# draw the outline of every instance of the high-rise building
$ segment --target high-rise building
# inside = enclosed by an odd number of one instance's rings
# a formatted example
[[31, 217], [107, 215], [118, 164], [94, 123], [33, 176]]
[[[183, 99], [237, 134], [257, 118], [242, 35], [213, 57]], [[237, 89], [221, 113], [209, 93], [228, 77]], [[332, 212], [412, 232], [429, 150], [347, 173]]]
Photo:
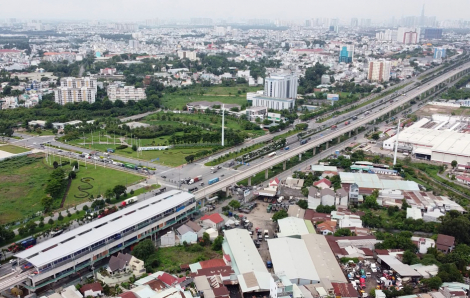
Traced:
[[419, 42], [420, 33], [420, 29], [419, 28], [415, 28], [399, 27], [397, 31], [397, 42], [399, 42], [405, 44], [415, 44]]
[[129, 47], [133, 49], [138, 49], [140, 45], [139, 42], [140, 41], [134, 40], [129, 40]]
[[377, 40], [386, 41], [396, 41], [397, 39], [397, 30], [393, 30], [387, 29], [388, 30], [377, 32], [376, 34], [376, 38]]
[[54, 90], [54, 94], [55, 102], [59, 104], [64, 105], [68, 103], [77, 103], [87, 101], [85, 102], [93, 103], [95, 102], [97, 90], [97, 79], [88, 77], [77, 78], [71, 77], [65, 77], [60, 80], [60, 86]]
[[353, 59], [354, 47], [354, 45], [342, 45], [340, 48], [339, 59], [339, 63], [343, 62], [346, 63], [351, 63]]
[[434, 50], [433, 59], [437, 59], [446, 58], [446, 50], [445, 48], [441, 48], [435, 47]]
[[124, 101], [122, 102], [126, 103], [131, 100], [136, 101], [143, 100], [141, 99], [146, 99], [145, 89], [143, 88], [136, 88], [133, 86], [126, 86], [122, 87], [115, 85], [110, 85], [107, 89], [107, 95], [110, 101], [115, 102], [113, 101], [119, 100]]
[[297, 86], [298, 88], [297, 76], [291, 74], [286, 75], [273, 75], [265, 78], [265, 90], [264, 94], [269, 97], [272, 97], [284, 99], [288, 98], [292, 99], [296, 99], [297, 95]]
[[312, 23], [311, 20], [306, 20], [305, 23], [305, 27], [312, 27]]
[[438, 28], [427, 28], [425, 29], [424, 38], [427, 39], [441, 39], [442, 37], [442, 29]]
[[359, 23], [357, 18], [351, 18], [351, 23], [350, 27], [353, 28], [354, 28], [358, 27]]
[[369, 63], [368, 80], [373, 81], [380, 82], [384, 82], [389, 81], [390, 77], [391, 64], [390, 61], [380, 60], [378, 61], [370, 61]]
[[179, 50], [177, 53], [179, 58], [182, 59], [189, 59], [191, 61], [195, 61], [197, 59], [196, 54], [196, 52], [192, 51]]

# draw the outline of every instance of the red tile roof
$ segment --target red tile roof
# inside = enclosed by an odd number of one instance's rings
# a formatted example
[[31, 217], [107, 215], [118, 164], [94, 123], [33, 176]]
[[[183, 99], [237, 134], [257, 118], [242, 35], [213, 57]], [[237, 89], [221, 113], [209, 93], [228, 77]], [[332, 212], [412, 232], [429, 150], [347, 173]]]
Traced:
[[164, 273], [157, 278], [166, 284], [170, 286], [171, 286], [177, 283], [177, 278], [167, 273]]
[[322, 183], [324, 183], [329, 187], [331, 187], [331, 183], [328, 179], [324, 178], [320, 180], [315, 182], [315, 183], [312, 185], [317, 186]]
[[118, 296], [118, 297], [125, 298], [139, 298], [134, 292], [130, 291], [126, 292], [125, 292], [119, 295]]
[[201, 216], [201, 220], [205, 220], [207, 219], [211, 221], [216, 224], [217, 224], [223, 221], [223, 218], [218, 213], [214, 213], [209, 215], [204, 215], [202, 218]]
[[230, 255], [226, 254], [225, 253], [224, 258], [227, 262], [231, 262], [231, 258]]
[[91, 290], [94, 292], [104, 291], [103, 290], [103, 288], [99, 282], [94, 282], [96, 283], [86, 284], [84, 285], [80, 288], [80, 292], [83, 294], [85, 294], [86, 291]]
[[220, 266], [222, 267], [217, 267], [202, 269], [197, 270], [197, 272], [191, 274], [191, 277], [200, 276], [206, 276], [208, 277], [216, 275], [220, 275], [226, 277], [227, 277], [234, 273], [233, 269], [229, 266]]
[[438, 234], [437, 240], [436, 243], [437, 245], [441, 245], [445, 246], [450, 247], [454, 246], [455, 241], [455, 237], [450, 236], [441, 234]]
[[198, 263], [200, 264], [202, 269], [217, 267], [226, 266], [226, 264], [224, 260], [222, 259], [210, 259], [212, 260], [202, 261]]
[[358, 297], [358, 293], [356, 289], [354, 289], [353, 285], [349, 283], [332, 283], [336, 297], [341, 297], [345, 298], [352, 297]]
[[21, 52], [20, 50], [12, 49], [0, 49], [0, 53], [16, 53]]
[[154, 279], [146, 283], [145, 284], [149, 285], [152, 290], [156, 291], [160, 291], [166, 288], [167, 287], [164, 282], [158, 279]]

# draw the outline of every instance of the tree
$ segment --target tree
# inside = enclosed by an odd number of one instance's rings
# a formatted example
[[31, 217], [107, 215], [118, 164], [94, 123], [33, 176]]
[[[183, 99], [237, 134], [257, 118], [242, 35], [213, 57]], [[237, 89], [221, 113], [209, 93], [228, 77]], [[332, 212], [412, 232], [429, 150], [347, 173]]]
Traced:
[[59, 212], [58, 220], [61, 221], [64, 219], [64, 218], [61, 212]]
[[113, 189], [114, 194], [115, 192], [116, 199], [119, 199], [122, 194], [125, 193], [126, 189], [127, 188], [123, 185], [116, 185]]
[[57, 169], [58, 167], [59, 166], [57, 161], [54, 161], [53, 164], [54, 169]]
[[54, 221], [51, 217], [48, 221], [48, 224], [51, 225], [55, 222]]
[[132, 150], [135, 151], [137, 151], [137, 145], [135, 144], [132, 145]]
[[224, 238], [222, 235], [220, 235], [216, 238], [215, 238], [212, 244], [212, 250], [216, 251], [220, 251], [222, 249], [222, 245]]
[[241, 205], [239, 201], [237, 200], [231, 200], [228, 205], [233, 209], [231, 210], [235, 210], [239, 208], [240, 208]]
[[80, 168], [79, 167], [78, 161], [74, 161], [71, 163], [71, 167], [76, 169]]
[[53, 207], [53, 198], [49, 196], [47, 196], [41, 199], [41, 205], [43, 206], [44, 210], [46, 213], [51, 211]]
[[334, 236], [338, 237], [345, 236], [352, 236], [352, 233], [350, 229], [342, 228], [338, 229], [334, 234]]
[[115, 194], [113, 190], [114, 189], [107, 189], [105, 192], [104, 197], [107, 199], [111, 199], [115, 198]]
[[187, 155], [189, 156], [185, 156], [185, 159], [187, 163], [189, 163], [194, 162], [192, 161], [196, 158], [195, 157], [194, 155]]
[[206, 246], [210, 244], [210, 235], [208, 233], [204, 232], [203, 235], [202, 240], [201, 238], [200, 245], [202, 246]]
[[15, 237], [15, 233], [13, 231], [9, 230], [2, 226], [0, 226], [0, 242], [4, 242], [2, 243], [9, 241]]
[[306, 200], [299, 200], [297, 203], [298, 206], [303, 209], [307, 209], [308, 207], [308, 201]]
[[414, 252], [410, 250], [406, 250], [403, 255], [402, 262], [406, 264], [411, 265], [418, 263], [419, 263], [419, 259], [418, 258]]
[[69, 178], [71, 179], [75, 179], [77, 174], [76, 173], [75, 171], [70, 171], [69, 174]]
[[373, 140], [377, 140], [376, 141], [380, 139], [380, 137], [379, 133], [373, 133], [375, 134], [371, 134], [373, 135], [371, 136]]
[[443, 282], [439, 276], [435, 276], [427, 279], [422, 279], [421, 282], [429, 288], [433, 290], [436, 290], [440, 288]]
[[275, 223], [276, 222], [281, 219], [288, 217], [288, 214], [286, 210], [282, 209], [283, 210], [277, 211], [277, 212], [273, 214], [272, 219]]
[[452, 263], [447, 263], [449, 264], [442, 264], [439, 268], [437, 276], [443, 281], [441, 282], [463, 282], [463, 277], [461, 273], [457, 267], [456, 264]]
[[451, 165], [454, 169], [458, 164], [459, 163], [455, 160], [452, 160]]
[[153, 243], [150, 239], [146, 239], [137, 244], [134, 248], [132, 252], [132, 255], [138, 259], [145, 261], [146, 260], [152, 255], [156, 252], [155, 247]]

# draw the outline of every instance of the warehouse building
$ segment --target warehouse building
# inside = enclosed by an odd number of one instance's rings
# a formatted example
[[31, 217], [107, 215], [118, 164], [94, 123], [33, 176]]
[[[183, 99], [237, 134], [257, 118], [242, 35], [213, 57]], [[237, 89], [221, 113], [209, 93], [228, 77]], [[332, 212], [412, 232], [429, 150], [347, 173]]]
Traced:
[[332, 282], [347, 282], [345, 277], [325, 237], [317, 234], [308, 234], [302, 236], [300, 239], [287, 237], [267, 240], [275, 274], [285, 274], [292, 283], [299, 285], [313, 284], [320, 283], [320, 277], [328, 279]]
[[[424, 118], [399, 133], [398, 138], [398, 146], [405, 146], [412, 147], [412, 154], [417, 158], [435, 161], [439, 162], [450, 163], [455, 160], [460, 164], [467, 165], [470, 161], [470, 135], [459, 131], [468, 127], [467, 123], [459, 121], [457, 118], [434, 115], [432, 120]], [[394, 150], [397, 136], [396, 135], [383, 142], [383, 149]]]
[[231, 264], [232, 268], [237, 276], [242, 293], [270, 291], [270, 285], [271, 275], [268, 271], [257, 249], [254, 244], [252, 239], [247, 230], [243, 229], [224, 230], [224, 240], [222, 247], [224, 254], [230, 255]]
[[292, 217], [289, 217], [278, 220], [279, 229], [279, 233], [276, 235], [280, 238], [283, 237], [299, 237], [303, 235], [309, 234], [309, 231], [303, 218]]

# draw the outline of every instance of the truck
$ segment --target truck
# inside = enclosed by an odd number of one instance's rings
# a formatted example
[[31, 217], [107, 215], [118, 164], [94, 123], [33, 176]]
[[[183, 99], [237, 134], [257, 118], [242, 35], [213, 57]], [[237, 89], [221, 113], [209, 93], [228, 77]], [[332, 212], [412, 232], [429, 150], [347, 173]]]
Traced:
[[105, 208], [103, 212], [98, 216], [98, 218], [102, 218], [117, 211], [117, 208], [116, 207], [112, 207], [110, 208]]
[[218, 170], [218, 168], [214, 167], [211, 168], [211, 173], [216, 173]]
[[269, 231], [268, 230], [264, 230], [264, 234], [263, 232], [265, 240], [269, 239]]
[[217, 178], [210, 179], [208, 182], [208, 185], [211, 185], [218, 182], [219, 181], [219, 177], [215, 177]]
[[189, 180], [188, 184], [192, 184], [202, 180], [202, 175], [198, 175], [197, 177], [190, 179], [190, 182]]
[[333, 125], [332, 124], [331, 129], [335, 130], [333, 129], [337, 129], [337, 125]]
[[268, 154], [268, 157], [273, 157], [278, 153], [275, 152], [271, 152], [273, 153]]
[[136, 202], [138, 201], [138, 197], [137, 196], [133, 196], [135, 197], [132, 197], [128, 199], [127, 199], [121, 203], [122, 208], [123, 207]]

